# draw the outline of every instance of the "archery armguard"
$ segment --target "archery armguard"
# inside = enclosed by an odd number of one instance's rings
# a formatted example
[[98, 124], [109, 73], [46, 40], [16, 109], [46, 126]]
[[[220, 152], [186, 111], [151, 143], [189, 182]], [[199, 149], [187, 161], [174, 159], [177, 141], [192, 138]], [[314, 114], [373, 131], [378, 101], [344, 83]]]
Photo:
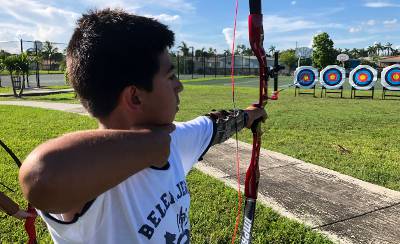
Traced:
[[228, 110], [230, 111], [223, 110], [217, 111], [213, 110], [213, 111], [205, 115], [210, 118], [213, 122], [214, 126], [214, 135], [211, 144], [212, 145], [218, 144], [224, 142], [237, 132], [244, 128], [246, 126], [248, 119], [248, 114], [243, 110]]

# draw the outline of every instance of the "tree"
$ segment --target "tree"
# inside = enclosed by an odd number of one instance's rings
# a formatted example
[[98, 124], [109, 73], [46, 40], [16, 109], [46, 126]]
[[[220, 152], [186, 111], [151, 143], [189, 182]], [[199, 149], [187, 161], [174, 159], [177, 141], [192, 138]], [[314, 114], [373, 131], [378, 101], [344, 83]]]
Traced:
[[186, 43], [182, 41], [181, 45], [179, 46], [178, 47], [181, 52], [182, 52], [183, 56], [189, 56], [189, 48]]
[[230, 56], [231, 55], [231, 51], [229, 49], [225, 49], [223, 53], [225, 55]]
[[52, 59], [55, 55], [57, 52], [58, 54], [58, 48], [54, 47], [52, 43], [48, 41], [45, 41], [43, 48], [41, 52], [43, 57], [45, 57], [48, 61], [48, 74], [51, 69]]
[[269, 50], [270, 55], [272, 56], [276, 50], [276, 46], [272, 45], [271, 45], [268, 50]]
[[376, 54], [378, 56], [380, 56], [380, 52], [383, 51], [384, 51], [384, 46], [379, 42], [375, 44]]
[[335, 49], [334, 48], [334, 43], [330, 38], [328, 34], [324, 32], [315, 36], [313, 40], [313, 53], [312, 60], [314, 65], [320, 69], [336, 62], [336, 58], [337, 54]]
[[393, 51], [393, 47], [392, 49], [393, 44], [389, 42], [387, 42], [384, 47], [387, 51], [387, 56], [391, 56], [390, 55]]
[[374, 46], [368, 46], [367, 51], [369, 56], [372, 57], [370, 56], [375, 56], [376, 54], [376, 47]]
[[298, 60], [296, 56], [295, 51], [294, 49], [290, 49], [280, 52], [279, 57], [279, 58], [281, 62], [289, 67], [289, 72], [290, 72], [296, 68], [297, 64], [297, 60]]

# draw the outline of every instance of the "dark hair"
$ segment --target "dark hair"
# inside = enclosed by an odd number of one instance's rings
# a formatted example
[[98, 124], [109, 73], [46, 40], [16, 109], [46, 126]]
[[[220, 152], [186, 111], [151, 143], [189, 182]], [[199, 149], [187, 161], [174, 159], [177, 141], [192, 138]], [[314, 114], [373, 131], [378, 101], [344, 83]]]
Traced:
[[78, 20], [76, 28], [68, 45], [67, 51], [68, 71], [69, 79], [77, 94], [83, 106], [95, 117], [103, 117], [108, 115], [115, 109], [120, 94], [124, 88], [130, 85], [134, 85], [147, 91], [152, 91], [152, 81], [154, 76], [160, 69], [159, 57], [166, 48], [170, 48], [174, 42], [174, 33], [165, 25], [153, 19], [130, 14], [120, 10], [105, 9], [103, 10], [92, 10], [85, 14]]

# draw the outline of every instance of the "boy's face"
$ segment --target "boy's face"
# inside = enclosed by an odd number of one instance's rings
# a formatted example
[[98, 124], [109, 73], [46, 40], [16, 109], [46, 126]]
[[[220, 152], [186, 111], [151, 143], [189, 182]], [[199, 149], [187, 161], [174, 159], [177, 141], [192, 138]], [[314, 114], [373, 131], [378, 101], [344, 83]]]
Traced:
[[175, 73], [174, 67], [171, 61], [170, 56], [166, 49], [160, 56], [160, 70], [155, 76], [153, 80], [153, 91], [145, 93], [143, 102], [142, 107], [146, 114], [146, 123], [154, 124], [159, 125], [172, 123], [179, 108], [179, 98], [178, 94], [183, 90], [182, 84], [176, 76]]

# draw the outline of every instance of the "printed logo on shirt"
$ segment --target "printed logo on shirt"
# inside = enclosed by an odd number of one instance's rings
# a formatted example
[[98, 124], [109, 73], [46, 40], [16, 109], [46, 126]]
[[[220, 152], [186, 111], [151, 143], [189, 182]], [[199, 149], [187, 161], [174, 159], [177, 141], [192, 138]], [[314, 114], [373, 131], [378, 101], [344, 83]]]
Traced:
[[[187, 186], [185, 181], [183, 180], [176, 184], [176, 194], [169, 192], [163, 193], [160, 197], [160, 202], [156, 204], [154, 208], [150, 212], [147, 217], [148, 223], [143, 224], [140, 228], [138, 232], [149, 240], [152, 238], [157, 228], [160, 224], [166, 215], [168, 210], [171, 206], [175, 204], [179, 204], [179, 200], [185, 196], [189, 194]], [[177, 226], [180, 233], [172, 233], [166, 232], [164, 236], [167, 244], [178, 244], [189, 243], [189, 239], [190, 233], [188, 226], [189, 222], [188, 209], [184, 208], [180, 205], [180, 210], [176, 217], [176, 222]]]

